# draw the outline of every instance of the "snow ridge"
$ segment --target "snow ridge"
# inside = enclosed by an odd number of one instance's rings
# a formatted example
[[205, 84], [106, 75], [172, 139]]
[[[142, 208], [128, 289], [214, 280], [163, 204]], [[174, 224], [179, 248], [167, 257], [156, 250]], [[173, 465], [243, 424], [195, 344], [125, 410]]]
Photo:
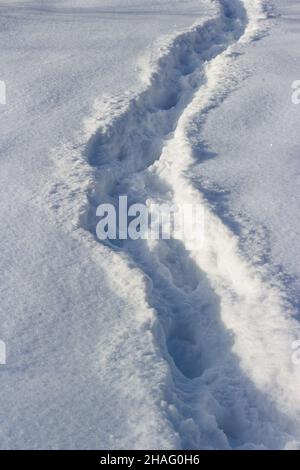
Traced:
[[[86, 239], [90, 247], [111, 257], [111, 278], [131, 276], [130, 287], [148, 312], [147, 319], [142, 316], [136, 320], [150, 326], [155, 343], [168, 365], [168, 374], [163, 385], [164, 401], [159, 404], [178, 435], [181, 448], [287, 448], [294, 445], [299, 436], [300, 401], [298, 396], [299, 378], [291, 361], [290, 347], [299, 330], [282, 292], [264, 279], [264, 274], [241, 258], [236, 237], [212, 212], [207, 202], [194, 185], [192, 167], [194, 162], [193, 145], [189, 138], [189, 131], [194, 115], [198, 116], [199, 131], [209, 111], [220, 104], [241, 80], [233, 65], [236, 58], [252, 40], [262, 37], [266, 26], [264, 3], [258, 0], [221, 0], [215, 3], [215, 16], [176, 36], [172, 42], [164, 46], [142, 93], [97, 102], [97, 117], [86, 121], [85, 130], [79, 140], [88, 144], [73, 149], [69, 161], [72, 169], [63, 157], [58, 159], [60, 181], [51, 190], [50, 200], [64, 222], [70, 224], [76, 236]], [[205, 215], [205, 243], [203, 249], [195, 250], [183, 240], [133, 241], [105, 245], [96, 241], [96, 208], [102, 202], [116, 202], [120, 194], [127, 194], [129, 202], [144, 202], [148, 200], [173, 204], [185, 202], [202, 205]], [[63, 194], [65, 204], [57, 203]], [[61, 153], [66, 157], [67, 148]]]

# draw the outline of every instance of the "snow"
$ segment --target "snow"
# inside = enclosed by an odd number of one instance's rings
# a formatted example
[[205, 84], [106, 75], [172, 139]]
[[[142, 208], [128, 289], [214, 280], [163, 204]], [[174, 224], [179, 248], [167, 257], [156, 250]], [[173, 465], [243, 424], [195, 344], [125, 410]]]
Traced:
[[[298, 78], [297, 49], [299, 5], [293, 0], [270, 3], [258, 0], [124, 1], [31, 1], [0, 2], [1, 74], [7, 86], [7, 105], [1, 105], [1, 253], [1, 338], [7, 345], [7, 364], [0, 367], [1, 393], [1, 448], [116, 449], [165, 449], [298, 448], [300, 440], [299, 368], [292, 360], [292, 343], [300, 337], [300, 327], [296, 319], [299, 246], [297, 219], [297, 106], [291, 103], [292, 82]], [[114, 245], [96, 240], [96, 208], [100, 202], [115, 202], [121, 193], [133, 202], [193, 203], [202, 206], [205, 221], [204, 248], [198, 250], [195, 240], [126, 241]]]
[[[245, 239], [254, 231], [258, 234], [246, 249], [251, 259], [271, 263], [273, 275], [282, 273], [286, 276], [285, 287], [289, 292], [290, 298], [299, 295], [299, 226], [298, 222], [299, 184], [299, 164], [297, 158], [299, 148], [298, 125], [300, 108], [292, 103], [292, 85], [299, 75], [299, 51], [296, 44], [299, 39], [299, 27], [297, 21], [299, 14], [299, 6], [297, 1], [280, 2], [276, 1], [275, 5], [273, 26], [267, 37], [249, 47], [247, 53], [239, 62], [240, 69], [249, 74], [246, 85], [240, 87], [218, 109], [209, 116], [203, 132], [208, 146], [216, 157], [201, 163], [199, 170], [207, 192], [217, 190], [214, 197], [218, 198], [218, 187], [224, 190], [224, 197], [220, 196], [218, 204], [224, 215], [230, 211], [230, 219], [235, 219]], [[222, 127], [223, 131], [216, 142], [214, 129]], [[293, 286], [295, 292], [290, 291]]]

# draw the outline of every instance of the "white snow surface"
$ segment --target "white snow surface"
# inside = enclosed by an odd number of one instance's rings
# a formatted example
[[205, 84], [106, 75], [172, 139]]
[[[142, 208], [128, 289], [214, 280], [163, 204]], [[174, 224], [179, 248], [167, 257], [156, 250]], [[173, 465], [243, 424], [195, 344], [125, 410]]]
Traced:
[[[0, 337], [7, 345], [7, 364], [0, 366], [1, 393], [0, 446], [4, 449], [291, 449], [300, 447], [300, 368], [292, 360], [292, 343], [300, 337], [298, 317], [299, 293], [298, 154], [300, 143], [297, 121], [300, 108], [291, 103], [291, 85], [299, 76], [300, 5], [294, 0], [191, 0], [17, 1], [0, 1], [1, 75], [7, 86], [7, 105], [0, 105], [1, 134], [0, 185], [1, 242]], [[186, 240], [128, 241], [117, 245], [100, 243], [95, 236], [97, 204], [116, 201], [120, 194], [127, 194], [129, 201], [200, 204], [205, 214], [205, 241], [201, 250]]]

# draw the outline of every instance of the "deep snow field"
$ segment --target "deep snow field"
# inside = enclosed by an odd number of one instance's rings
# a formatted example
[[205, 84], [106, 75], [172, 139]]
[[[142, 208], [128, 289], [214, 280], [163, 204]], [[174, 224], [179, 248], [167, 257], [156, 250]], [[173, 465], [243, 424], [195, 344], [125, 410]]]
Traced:
[[[300, 333], [300, 239], [299, 206], [300, 105], [292, 104], [293, 82], [300, 79], [300, 3], [294, 0], [0, 0], [0, 79], [6, 83], [6, 104], [0, 104], [0, 206], [1, 226], [0, 249], [0, 339], [6, 343], [6, 364], [0, 365], [0, 449], [300, 449], [300, 355], [296, 355]], [[201, 206], [204, 216], [204, 244], [199, 249], [197, 240], [127, 240], [117, 244], [100, 242], [96, 237], [96, 208], [102, 201], [116, 204], [119, 194], [126, 194], [130, 202], [190, 203]]]

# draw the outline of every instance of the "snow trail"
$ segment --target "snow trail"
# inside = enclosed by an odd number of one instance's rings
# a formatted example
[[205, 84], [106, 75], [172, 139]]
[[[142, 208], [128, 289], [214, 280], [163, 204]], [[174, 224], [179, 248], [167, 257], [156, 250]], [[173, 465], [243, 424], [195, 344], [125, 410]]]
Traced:
[[[176, 36], [170, 45], [162, 46], [160, 58], [154, 63], [144, 91], [140, 95], [110, 98], [97, 104], [97, 116], [87, 121], [83, 139], [90, 135], [85, 148], [75, 148], [71, 158], [72, 172], [63, 160], [59, 160], [60, 172], [65, 181], [58, 184], [66, 202], [60, 214], [68, 223], [76, 224], [76, 235], [86, 238], [93, 250], [100, 250], [111, 258], [111, 278], [119, 279], [120, 289], [125, 297], [132, 288], [144, 305], [147, 318], [138, 319], [151, 327], [154, 340], [169, 367], [169, 374], [163, 385], [164, 402], [160, 404], [179, 436], [181, 448], [282, 448], [294, 445], [299, 436], [300, 401], [298, 392], [300, 383], [299, 376], [291, 360], [291, 345], [299, 333], [299, 326], [292, 318], [292, 311], [280, 289], [265, 278], [263, 269], [254, 268], [240, 256], [237, 237], [214, 215], [208, 203], [197, 189], [193, 178], [194, 148], [188, 132], [196, 114], [199, 132], [208, 112], [219, 105], [241, 80], [233, 65], [248, 43], [263, 36], [266, 25], [265, 2], [257, 0], [222, 0], [214, 2], [215, 16]], [[103, 202], [117, 205], [118, 195], [127, 194], [129, 203], [150, 201], [170, 204], [191, 203], [202, 207], [205, 215], [204, 246], [198, 249], [185, 240], [134, 241], [126, 240], [102, 244], [96, 241], [96, 208]], [[127, 273], [131, 277], [129, 290], [120, 286]]]

